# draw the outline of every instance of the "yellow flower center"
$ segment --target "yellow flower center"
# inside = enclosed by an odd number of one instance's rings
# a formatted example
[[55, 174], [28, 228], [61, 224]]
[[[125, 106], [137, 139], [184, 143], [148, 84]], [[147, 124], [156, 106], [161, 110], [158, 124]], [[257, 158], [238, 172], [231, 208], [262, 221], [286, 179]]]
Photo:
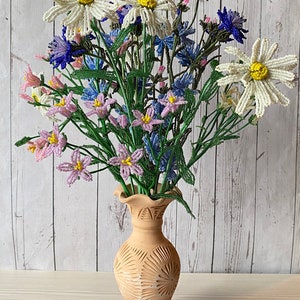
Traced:
[[120, 162], [124, 165], [132, 166], [131, 157], [128, 157]]
[[65, 106], [66, 102], [65, 103], [65, 98], [62, 98], [60, 102], [53, 105], [56, 106], [61, 107]]
[[157, 5], [157, 1], [155, 0], [137, 0], [138, 3], [143, 7], [149, 8], [150, 9], [154, 9]]
[[88, 5], [94, 2], [94, 0], [78, 0], [78, 3], [85, 5]]
[[141, 118], [143, 122], [143, 123], [147, 124], [151, 121], [151, 117], [147, 114]]
[[78, 171], [82, 171], [83, 169], [82, 162], [81, 161], [77, 161], [77, 163], [74, 167], [74, 170]]
[[102, 103], [96, 98], [94, 101], [94, 102], [93, 106], [96, 107], [101, 107], [102, 105]]
[[53, 80], [50, 79], [48, 82], [48, 84], [52, 87], [54, 87], [55, 86]]
[[50, 144], [57, 144], [58, 142], [58, 141], [57, 137], [55, 133], [52, 133], [50, 137], [48, 137], [48, 140]]
[[169, 99], [169, 101], [172, 105], [176, 100], [176, 96], [170, 96]]
[[27, 150], [28, 150], [33, 153], [35, 152], [36, 148], [37, 147], [33, 144], [29, 145], [28, 144]]
[[255, 62], [251, 64], [250, 69], [250, 73], [251, 77], [255, 80], [262, 80], [266, 79], [269, 73], [268, 68], [263, 64], [259, 62]]
[[40, 102], [40, 100], [38, 96], [34, 93], [32, 93], [32, 98], [33, 98], [35, 102]]

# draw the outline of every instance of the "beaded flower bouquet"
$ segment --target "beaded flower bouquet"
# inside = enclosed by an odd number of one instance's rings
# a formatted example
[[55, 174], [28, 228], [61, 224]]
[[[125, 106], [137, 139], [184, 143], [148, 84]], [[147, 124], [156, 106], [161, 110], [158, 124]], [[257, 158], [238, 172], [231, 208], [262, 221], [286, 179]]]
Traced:
[[[49, 127], [18, 141], [16, 146], [25, 145], [34, 154], [37, 162], [54, 154], [64, 160], [56, 167], [60, 171], [68, 173], [67, 184], [71, 186], [78, 178], [91, 182], [95, 173], [108, 169], [122, 189], [121, 199], [138, 194], [155, 201], [159, 199], [176, 199], [192, 214], [188, 203], [176, 187], [181, 180], [193, 185], [196, 179], [190, 168], [210, 149], [227, 140], [238, 138], [241, 130], [249, 125], [257, 124], [269, 105], [278, 103], [286, 106], [290, 102], [278, 89], [277, 84], [281, 83], [290, 88], [294, 87], [296, 75], [292, 72], [297, 64], [297, 56], [289, 55], [279, 58], [275, 56], [278, 45], [263, 38], [255, 41], [250, 55], [245, 54], [241, 49], [230, 45], [231, 40], [242, 44], [248, 31], [244, 28], [245, 18], [237, 12], [225, 7], [213, 16], [201, 16], [200, 24], [196, 20], [200, 0], [195, 0], [193, 13], [189, 8], [189, 0], [58, 0], [44, 15], [44, 21], [51, 22], [63, 14], [63, 25], [61, 35], [55, 36], [49, 44], [49, 53], [41, 58], [55, 70], [52, 79], [33, 72], [29, 66], [26, 72], [21, 97], [49, 120]], [[225, 51], [237, 59], [231, 62], [222, 62], [218, 50], [225, 44]], [[64, 129], [71, 130], [84, 137], [86, 142], [82, 143], [68, 137]], [[146, 216], [151, 211], [146, 209], [142, 215]]]

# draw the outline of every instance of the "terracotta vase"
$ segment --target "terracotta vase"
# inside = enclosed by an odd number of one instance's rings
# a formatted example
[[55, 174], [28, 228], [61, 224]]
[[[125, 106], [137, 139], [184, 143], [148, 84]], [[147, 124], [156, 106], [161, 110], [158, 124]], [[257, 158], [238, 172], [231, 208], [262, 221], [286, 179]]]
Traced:
[[121, 186], [115, 191], [115, 195], [119, 197], [120, 201], [127, 204], [132, 218], [132, 233], [128, 239], [120, 248], [115, 258], [114, 267], [114, 272], [117, 283], [124, 300], [170, 300], [176, 288], [179, 279], [180, 271], [180, 260], [176, 250], [169, 240], [165, 238], [162, 232], [163, 215], [168, 205], [173, 200], [164, 198], [155, 201], [145, 195], [136, 194], [126, 198]]

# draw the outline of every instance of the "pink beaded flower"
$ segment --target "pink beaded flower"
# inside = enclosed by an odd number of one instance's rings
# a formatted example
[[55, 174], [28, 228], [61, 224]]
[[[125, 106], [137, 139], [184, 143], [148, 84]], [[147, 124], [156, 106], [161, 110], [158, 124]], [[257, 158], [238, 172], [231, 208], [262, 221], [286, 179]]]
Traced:
[[63, 172], [71, 172], [67, 179], [67, 184], [68, 182], [69, 186], [73, 184], [76, 180], [80, 178], [80, 177], [86, 181], [91, 181], [92, 179], [92, 174], [86, 169], [88, 165], [89, 165], [91, 161], [91, 157], [90, 156], [86, 156], [83, 158], [81, 158], [80, 152], [78, 148], [73, 151], [73, 152], [71, 156], [71, 162], [67, 162], [61, 163], [58, 167], [57, 165], [57, 169]]
[[132, 126], [142, 126], [143, 130], [150, 132], [154, 129], [153, 128], [154, 125], [164, 123], [164, 121], [163, 120], [155, 119], [153, 118], [154, 114], [154, 110], [153, 107], [149, 107], [147, 110], [145, 115], [141, 113], [141, 112], [137, 110], [133, 110], [133, 115], [138, 119], [136, 119], [132, 122]]
[[136, 163], [143, 157], [144, 151], [143, 153], [143, 149], [139, 149], [135, 150], [131, 155], [124, 144], [119, 144], [118, 150], [119, 154], [118, 156], [110, 158], [108, 162], [111, 165], [116, 166], [120, 166], [120, 173], [123, 179], [127, 180], [130, 174], [135, 174], [139, 176], [143, 175], [143, 169]]

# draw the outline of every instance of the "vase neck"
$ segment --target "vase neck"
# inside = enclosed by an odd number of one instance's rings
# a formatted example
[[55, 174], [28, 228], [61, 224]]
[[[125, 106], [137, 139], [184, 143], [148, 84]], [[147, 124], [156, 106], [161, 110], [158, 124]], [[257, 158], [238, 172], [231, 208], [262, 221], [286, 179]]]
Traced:
[[138, 201], [138, 203], [127, 203], [128, 205], [131, 216], [133, 230], [130, 238], [137, 238], [143, 244], [154, 245], [162, 242], [165, 238], [162, 232], [163, 216], [166, 209], [168, 205], [171, 201], [169, 199], [165, 199], [162, 201], [152, 201], [150, 205], [145, 206]]
[[139, 243], [139, 247], [142, 248], [147, 247], [150, 245], [154, 246], [155, 245], [160, 244], [164, 241], [166, 240], [166, 239], [162, 232], [162, 219], [148, 222], [146, 221], [136, 220], [134, 217], [132, 220], [132, 228], [133, 228], [130, 238], [129, 236], [129, 240], [134, 239], [135, 243]]

